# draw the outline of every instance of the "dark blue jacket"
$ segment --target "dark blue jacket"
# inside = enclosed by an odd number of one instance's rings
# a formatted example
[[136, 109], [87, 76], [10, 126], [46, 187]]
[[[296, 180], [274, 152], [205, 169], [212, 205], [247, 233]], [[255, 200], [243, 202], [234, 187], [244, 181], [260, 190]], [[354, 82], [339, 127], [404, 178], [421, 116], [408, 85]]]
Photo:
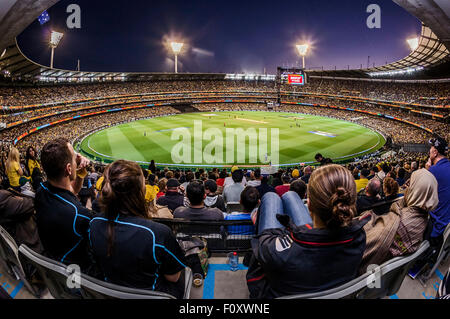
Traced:
[[[366, 245], [366, 236], [363, 228], [367, 220], [353, 222], [351, 226], [332, 231], [327, 229], [313, 229], [311, 225], [306, 225], [298, 227], [292, 224], [288, 229], [270, 229], [255, 237], [252, 241], [252, 246], [255, 262], [250, 265], [247, 277], [247, 281], [251, 298], [260, 298], [269, 299], [283, 296], [323, 291], [343, 284], [357, 277], [358, 271]], [[259, 271], [255, 268], [261, 267]]]

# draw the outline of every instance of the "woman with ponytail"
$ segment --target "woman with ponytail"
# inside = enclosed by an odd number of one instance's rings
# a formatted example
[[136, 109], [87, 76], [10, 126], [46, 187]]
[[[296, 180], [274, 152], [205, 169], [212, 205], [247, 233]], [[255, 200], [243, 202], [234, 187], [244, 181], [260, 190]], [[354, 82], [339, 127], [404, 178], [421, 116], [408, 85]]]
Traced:
[[99, 217], [94, 218], [90, 224], [90, 242], [96, 259], [105, 276], [106, 281], [125, 286], [166, 292], [178, 298], [182, 298], [184, 291], [184, 270], [185, 266], [184, 255], [170, 228], [164, 225], [152, 221], [145, 199], [145, 180], [140, 166], [133, 162], [119, 160], [110, 165], [105, 172], [103, 186], [99, 199], [99, 203], [102, 213]]
[[286, 193], [281, 200], [269, 193], [263, 197], [258, 217], [258, 234], [252, 242], [254, 257], [246, 276], [251, 298], [275, 298], [283, 296], [322, 291], [338, 286], [353, 279], [357, 276], [365, 247], [366, 239], [363, 227], [367, 221], [353, 220], [356, 213], [356, 186], [351, 172], [344, 167], [332, 164], [318, 168], [310, 177], [307, 192], [307, 210], [302, 207], [302, 202], [296, 193], [290, 192]]

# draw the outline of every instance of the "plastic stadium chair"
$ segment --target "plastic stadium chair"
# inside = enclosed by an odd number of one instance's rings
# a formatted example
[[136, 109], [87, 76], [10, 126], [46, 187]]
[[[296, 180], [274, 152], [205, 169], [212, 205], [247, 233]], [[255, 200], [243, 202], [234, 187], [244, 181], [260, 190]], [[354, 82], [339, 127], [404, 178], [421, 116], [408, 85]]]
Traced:
[[[175, 299], [175, 297], [165, 293], [154, 291], [130, 288], [116, 285], [98, 280], [82, 273], [80, 275], [80, 288], [69, 288], [67, 284], [71, 281], [69, 277], [74, 273], [70, 271], [68, 266], [38, 254], [25, 245], [21, 245], [19, 251], [23, 256], [26, 259], [37, 268], [49, 290], [53, 297], [57, 299], [151, 299]], [[189, 300], [193, 277], [192, 272], [190, 268], [186, 268], [185, 273], [185, 289], [184, 298]]]
[[33, 288], [27, 279], [27, 277], [21, 262], [19, 258], [19, 249], [15, 241], [12, 237], [4, 228], [0, 226], [0, 262], [10, 274], [16, 278], [16, 280], [22, 281], [24, 285], [34, 296], [39, 297], [39, 294], [36, 289]]
[[59, 262], [39, 254], [23, 244], [19, 248], [19, 252], [22, 258], [27, 262], [35, 266], [52, 296], [57, 299], [81, 299], [81, 292], [77, 289], [68, 288], [69, 276], [73, 273], [68, 271], [67, 266]]
[[227, 213], [229, 214], [235, 212], [243, 212], [244, 210], [242, 205], [238, 202], [228, 202], [226, 205]]
[[[392, 259], [383, 264], [372, 273], [368, 272], [349, 282], [338, 287], [321, 292], [295, 295], [282, 297], [277, 299], [336, 299], [347, 298], [372, 299], [383, 298], [387, 296], [391, 296], [398, 292], [408, 270], [412, 265], [414, 261], [418, 259], [429, 247], [429, 241], [424, 241], [416, 252], [408, 256], [398, 257]], [[368, 288], [371, 283], [376, 287], [378, 283], [380, 288]]]
[[388, 261], [381, 265], [379, 271], [380, 277], [379, 279], [381, 288], [372, 288], [374, 289], [367, 288], [357, 294], [357, 298], [371, 299], [382, 298], [396, 294], [399, 290], [409, 270], [420, 257], [427, 252], [430, 246], [429, 241], [423, 241], [416, 252], [410, 255], [398, 257], [396, 257]]
[[431, 270], [430, 270], [421, 276], [420, 275], [420, 280], [424, 283], [431, 278], [431, 277], [435, 272], [438, 267], [441, 263], [443, 261], [444, 261], [449, 254], [450, 252], [450, 223], [446, 228], [443, 235], [443, 243], [440, 250], [439, 254], [435, 263]]
[[[81, 273], [81, 292], [84, 299], [176, 299], [175, 297], [169, 294], [161, 292], [148, 290], [130, 288], [101, 281]], [[192, 283], [192, 270], [189, 268], [185, 268], [185, 291], [183, 299], [189, 299]]]

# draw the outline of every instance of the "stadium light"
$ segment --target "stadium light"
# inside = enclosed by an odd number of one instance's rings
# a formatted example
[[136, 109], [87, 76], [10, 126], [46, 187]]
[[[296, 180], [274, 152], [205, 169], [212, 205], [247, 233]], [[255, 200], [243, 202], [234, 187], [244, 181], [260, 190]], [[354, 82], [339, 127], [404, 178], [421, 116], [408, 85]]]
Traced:
[[64, 35], [63, 33], [52, 31], [51, 34], [50, 43], [49, 43], [52, 50], [51, 51], [51, 57], [50, 68], [54, 69], [53, 68], [54, 54], [54, 50], [56, 49]]
[[419, 39], [417, 36], [416, 38], [412, 38], [407, 40], [407, 42], [409, 45], [411, 49], [411, 51], [415, 51], [419, 46]]
[[304, 44], [300, 45], [296, 45], [296, 47], [298, 51], [300, 56], [302, 57], [303, 61], [303, 69], [305, 69], [305, 57], [308, 51], [309, 47], [309, 45], [307, 44]]
[[173, 52], [175, 56], [175, 73], [178, 73], [177, 65], [178, 63], [178, 55], [181, 51], [184, 44], [182, 43], [175, 42], [171, 42], [171, 47]]

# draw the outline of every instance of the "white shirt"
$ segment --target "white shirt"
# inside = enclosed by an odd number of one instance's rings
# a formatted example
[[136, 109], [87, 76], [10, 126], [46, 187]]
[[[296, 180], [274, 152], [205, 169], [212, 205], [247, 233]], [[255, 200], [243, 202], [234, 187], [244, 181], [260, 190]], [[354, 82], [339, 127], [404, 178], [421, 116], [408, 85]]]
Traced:
[[[226, 177], [224, 182], [224, 186], [222, 187], [226, 188], [224, 187], [234, 184], [234, 182], [232, 178], [233, 177]], [[242, 182], [243, 186], [245, 187], [247, 185], [247, 181], [245, 176], [244, 175]]]

